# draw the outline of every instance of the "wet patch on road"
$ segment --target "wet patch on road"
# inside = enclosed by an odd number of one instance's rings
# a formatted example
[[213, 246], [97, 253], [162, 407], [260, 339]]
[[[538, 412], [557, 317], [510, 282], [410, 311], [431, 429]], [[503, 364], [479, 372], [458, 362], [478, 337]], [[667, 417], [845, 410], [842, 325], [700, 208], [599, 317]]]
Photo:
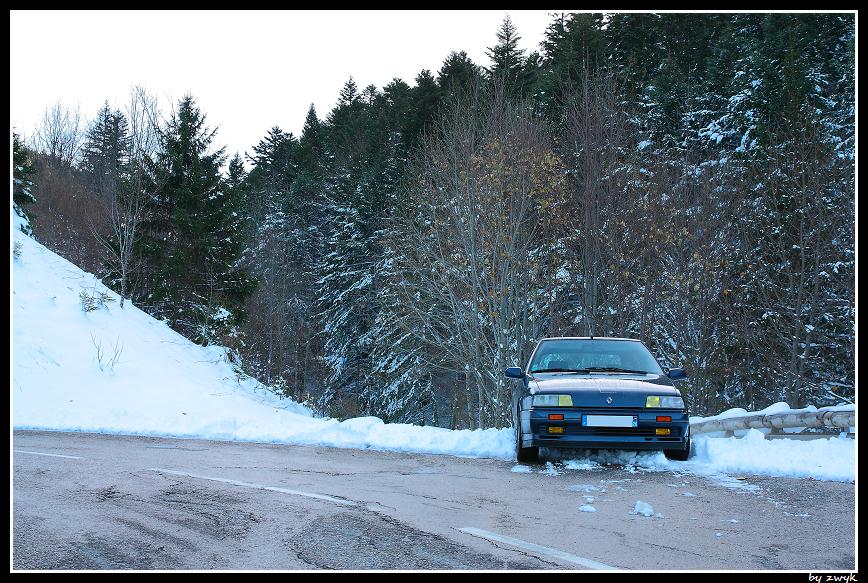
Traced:
[[532, 557], [522, 560], [504, 560], [494, 556], [475, 552], [459, 544], [434, 534], [417, 530], [406, 524], [383, 515], [352, 512], [343, 512], [316, 520], [297, 532], [285, 542], [287, 552], [315, 568], [328, 569], [400, 569], [407, 570], [448, 569], [541, 569], [558, 567]]

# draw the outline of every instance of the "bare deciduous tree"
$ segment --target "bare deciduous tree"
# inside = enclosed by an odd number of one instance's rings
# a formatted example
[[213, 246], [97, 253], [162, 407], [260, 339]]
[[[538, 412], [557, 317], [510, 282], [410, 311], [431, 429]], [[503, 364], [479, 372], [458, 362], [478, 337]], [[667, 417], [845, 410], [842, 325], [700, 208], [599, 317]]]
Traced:
[[79, 108], [71, 109], [59, 101], [44, 111], [41, 122], [34, 132], [33, 136], [34, 148], [51, 160], [56, 161], [66, 167], [70, 167], [77, 162], [84, 139], [84, 124]]
[[107, 211], [110, 231], [107, 235], [94, 230], [94, 234], [101, 243], [105, 253], [105, 263], [118, 279], [121, 309], [130, 291], [131, 275], [135, 268], [135, 246], [141, 223], [147, 218], [148, 200], [150, 189], [148, 173], [149, 162], [158, 147], [159, 110], [157, 100], [141, 86], [134, 86], [131, 91], [126, 111], [129, 127], [129, 156], [122, 179], [107, 192]]
[[399, 291], [406, 309], [402, 324], [416, 335], [434, 357], [429, 364], [465, 375], [467, 416], [476, 427], [500, 426], [511, 421], [511, 390], [503, 378], [502, 369], [524, 359], [533, 341], [533, 306], [543, 300], [534, 282], [545, 258], [538, 251], [563, 186], [561, 160], [554, 155], [544, 130], [525, 105], [512, 103], [497, 89], [490, 96], [473, 98], [454, 104], [423, 143], [420, 160], [411, 177], [413, 203], [405, 211], [394, 244], [400, 245], [403, 253], [397, 254], [403, 283]]
[[[581, 333], [588, 335], [624, 335], [634, 318], [632, 312], [635, 308], [630, 301], [637, 286], [636, 278], [643, 276], [642, 261], [648, 259], [649, 247], [641, 243], [647, 232], [646, 225], [654, 220], [648, 214], [656, 212], [655, 205], [640, 188], [636, 129], [620, 99], [621, 91], [612, 73], [586, 74], [580, 86], [569, 93], [564, 141], [568, 152], [571, 219], [565, 236], [573, 271], [578, 275], [576, 300]], [[641, 282], [647, 298], [654, 294], [652, 282]]]

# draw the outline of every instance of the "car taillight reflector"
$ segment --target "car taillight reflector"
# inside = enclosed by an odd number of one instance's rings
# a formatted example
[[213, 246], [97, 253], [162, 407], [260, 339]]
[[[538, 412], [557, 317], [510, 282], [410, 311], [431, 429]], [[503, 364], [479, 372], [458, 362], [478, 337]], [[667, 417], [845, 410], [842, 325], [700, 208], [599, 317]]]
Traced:
[[549, 414], [548, 417], [549, 420], [563, 420], [564, 418], [563, 414]]
[[655, 431], [656, 435], [670, 435], [670, 429], [668, 428], [657, 428]]
[[552, 434], [563, 434], [564, 432], [564, 428], [562, 427], [548, 427], [548, 432]]
[[657, 422], [671, 422], [671, 416], [657, 416], [656, 419]]

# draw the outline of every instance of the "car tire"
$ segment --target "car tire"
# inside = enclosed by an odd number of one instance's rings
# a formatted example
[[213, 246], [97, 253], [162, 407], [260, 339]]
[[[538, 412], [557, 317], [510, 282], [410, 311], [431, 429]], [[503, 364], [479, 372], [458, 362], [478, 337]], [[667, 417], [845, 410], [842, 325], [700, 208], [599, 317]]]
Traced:
[[535, 462], [539, 460], [539, 447], [528, 447], [526, 448], [521, 446], [521, 425], [520, 412], [517, 411], [515, 425], [515, 450], [517, 462]]
[[687, 461], [690, 455], [691, 451], [691, 440], [688, 436], [686, 447], [682, 449], [676, 450], [664, 450], [665, 456], [669, 459], [677, 461]]

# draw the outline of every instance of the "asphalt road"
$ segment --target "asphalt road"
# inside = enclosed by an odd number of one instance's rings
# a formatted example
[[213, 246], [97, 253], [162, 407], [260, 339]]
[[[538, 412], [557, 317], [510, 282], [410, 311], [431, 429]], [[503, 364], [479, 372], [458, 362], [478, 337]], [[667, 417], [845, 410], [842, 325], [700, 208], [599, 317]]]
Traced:
[[[515, 462], [347, 449], [68, 433], [16, 431], [13, 435], [12, 569], [47, 569], [405, 569], [509, 569], [782, 570], [855, 570], [855, 505], [853, 484], [748, 476], [727, 480], [673, 472], [646, 472], [615, 465], [593, 470], [569, 470], [555, 463], [555, 472], [545, 473], [546, 465], [531, 466], [532, 472], [512, 472]], [[629, 514], [638, 500], [649, 503], [663, 517]], [[580, 511], [586, 496], [594, 496], [595, 513]]]

